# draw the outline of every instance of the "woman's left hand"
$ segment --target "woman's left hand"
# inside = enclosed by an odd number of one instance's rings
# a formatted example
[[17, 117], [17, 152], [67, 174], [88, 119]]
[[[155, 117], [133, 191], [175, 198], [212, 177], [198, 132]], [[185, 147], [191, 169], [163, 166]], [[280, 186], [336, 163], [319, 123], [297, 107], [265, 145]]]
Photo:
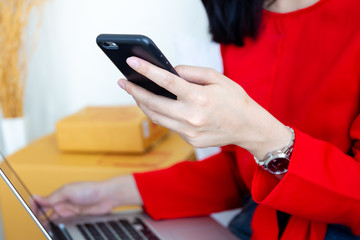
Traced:
[[124, 89], [134, 98], [138, 105], [153, 122], [177, 132], [189, 143], [195, 147], [221, 146], [231, 144], [235, 144], [248, 150], [261, 160], [267, 152], [275, 150], [287, 145], [291, 138], [291, 134], [286, 127], [254, 101], [249, 96], [240, 85], [214, 70], [207, 68], [187, 66], [179, 66], [175, 68], [179, 76], [173, 74], [136, 57], [131, 57], [126, 61], [132, 68], [177, 96], [177, 101], [165, 97], [156, 95], [124, 79], [120, 79], [118, 83]]

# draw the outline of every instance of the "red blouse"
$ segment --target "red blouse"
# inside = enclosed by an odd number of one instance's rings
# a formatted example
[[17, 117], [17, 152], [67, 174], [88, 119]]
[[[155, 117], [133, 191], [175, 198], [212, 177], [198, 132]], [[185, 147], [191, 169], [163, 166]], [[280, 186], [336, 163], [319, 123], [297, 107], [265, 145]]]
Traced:
[[224, 146], [221, 153], [199, 162], [184, 162], [167, 169], [134, 175], [144, 202], [145, 210], [156, 219], [182, 217], [207, 214], [241, 206], [241, 197], [250, 191], [254, 199], [259, 205], [256, 209], [252, 221], [253, 239], [277, 239], [278, 231], [276, 209], [292, 215], [281, 239], [323, 239], [328, 223], [342, 224], [351, 228], [354, 234], [360, 235], [360, 66], [360, 0], [321, 0], [313, 6], [286, 14], [280, 14], [264, 11], [262, 31], [257, 41], [247, 39], [245, 47], [230, 45], [221, 46], [225, 75], [241, 85], [251, 97], [287, 126], [292, 126], [296, 133], [296, 139], [289, 169], [281, 181], [257, 166], [252, 157], [247, 151], [236, 146]]

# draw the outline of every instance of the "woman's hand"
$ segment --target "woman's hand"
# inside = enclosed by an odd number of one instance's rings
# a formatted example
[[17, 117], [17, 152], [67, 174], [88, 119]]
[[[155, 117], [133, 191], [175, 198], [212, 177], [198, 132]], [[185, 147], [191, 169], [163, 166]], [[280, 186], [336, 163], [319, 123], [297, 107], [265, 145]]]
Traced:
[[119, 85], [134, 97], [138, 105], [153, 122], [177, 132], [189, 143], [195, 147], [221, 146], [231, 144], [235, 144], [248, 150], [261, 160], [268, 152], [280, 149], [290, 143], [291, 135], [287, 128], [248, 96], [241, 86], [214, 70], [207, 68], [184, 66], [175, 67], [179, 77], [136, 57], [131, 57], [126, 62], [135, 70], [176, 95], [179, 99], [175, 100], [156, 95], [124, 79], [119, 80]]
[[[64, 217], [69, 217], [77, 215], [95, 215], [108, 213], [115, 207], [122, 205], [142, 205], [142, 200], [139, 193], [134, 179], [132, 175], [125, 175], [127, 176], [122, 176], [101, 182], [81, 182], [65, 185], [47, 197], [34, 196], [35, 201], [43, 208], [46, 213], [51, 212], [51, 218]], [[35, 209], [35, 214], [41, 215], [38, 209]], [[36, 206], [36, 203], [31, 205]]]

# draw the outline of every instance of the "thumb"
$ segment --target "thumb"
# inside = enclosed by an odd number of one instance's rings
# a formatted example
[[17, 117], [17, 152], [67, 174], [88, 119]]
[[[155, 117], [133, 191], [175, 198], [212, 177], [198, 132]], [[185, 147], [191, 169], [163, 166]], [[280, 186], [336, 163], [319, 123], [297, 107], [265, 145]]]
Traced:
[[221, 74], [215, 70], [210, 68], [193, 66], [180, 65], [176, 67], [175, 68], [176, 72], [180, 75], [180, 77], [188, 81], [189, 82], [200, 85], [208, 85], [213, 84], [219, 81], [218, 79], [221, 77]]

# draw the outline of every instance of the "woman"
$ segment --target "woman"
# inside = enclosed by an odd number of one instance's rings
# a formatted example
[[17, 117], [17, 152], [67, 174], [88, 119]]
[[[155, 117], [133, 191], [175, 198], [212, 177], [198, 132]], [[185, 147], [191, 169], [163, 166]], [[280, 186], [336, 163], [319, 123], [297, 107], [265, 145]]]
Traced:
[[360, 91], [360, 15], [358, 11], [360, 4], [359, 0], [317, 0], [235, 1], [203, 0], [210, 21], [210, 30], [215, 41], [220, 42], [224, 66], [224, 75], [205, 68], [182, 66], [175, 68], [181, 77], [175, 76], [135, 57], [129, 58], [127, 63], [140, 73], [177, 95], [176, 101], [157, 96], [123, 79], [118, 84], [134, 97], [140, 107], [154, 122], [178, 132], [187, 141], [195, 147], [223, 146], [220, 153], [202, 162], [184, 162], [167, 169], [117, 178], [102, 182], [90, 183], [77, 183], [66, 186], [46, 198], [38, 198], [39, 203], [46, 207], [54, 207], [57, 214], [64, 216], [79, 214], [96, 214], [110, 211], [115, 206], [132, 203], [144, 205], [144, 209], [152, 216], [157, 219], [204, 215], [214, 212], [243, 206], [244, 211], [231, 222], [230, 226], [234, 233], [244, 239], [357, 239], [354, 235], [360, 235], [360, 119], [359, 115]]

